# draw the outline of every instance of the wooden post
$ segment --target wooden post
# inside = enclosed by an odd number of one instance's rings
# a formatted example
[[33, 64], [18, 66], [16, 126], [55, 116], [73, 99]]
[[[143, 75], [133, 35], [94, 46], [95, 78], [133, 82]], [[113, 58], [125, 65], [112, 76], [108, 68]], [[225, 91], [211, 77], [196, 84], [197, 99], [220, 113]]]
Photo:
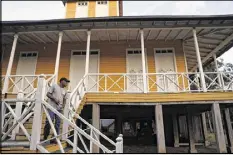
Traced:
[[78, 133], [77, 130], [74, 129], [74, 135], [73, 148], [73, 153], [77, 153], [77, 149], [78, 139], [77, 135], [78, 137]]
[[[15, 113], [18, 118], [21, 116], [22, 110], [23, 102], [16, 102]], [[19, 132], [19, 126], [18, 124], [12, 132], [12, 135], [11, 140], [15, 140], [17, 132], [18, 134]], [[22, 90], [20, 90], [17, 96], [17, 99], [23, 99], [24, 95]], [[14, 119], [14, 124], [18, 122], [16, 121], [18, 120]]]
[[224, 109], [225, 118], [227, 133], [228, 146], [230, 154], [231, 153], [233, 153], [233, 134], [232, 123], [231, 121], [229, 108], [225, 108], [227, 109]]
[[55, 76], [55, 83], [56, 83], [58, 79], [58, 75], [59, 65], [60, 60], [61, 46], [63, 34], [63, 32], [59, 32], [59, 37], [58, 42], [57, 53], [56, 57], [55, 70], [54, 72]]
[[7, 93], [9, 81], [9, 77], [11, 73], [13, 62], [15, 54], [16, 47], [18, 38], [18, 34], [15, 34], [14, 37], [12, 48], [10, 56], [8, 65], [7, 70], [5, 77], [4, 83], [2, 91], [2, 95], [3, 94]]
[[202, 64], [200, 53], [199, 48], [197, 37], [196, 32], [196, 31], [193, 27], [193, 34], [195, 47], [197, 59], [199, 70], [201, 78], [200, 78], [201, 80], [202, 88], [205, 93], [207, 91], [206, 86], [204, 74]]
[[143, 87], [144, 93], [147, 93], [147, 85], [146, 70], [146, 62], [145, 55], [144, 40], [144, 34], [143, 29], [140, 30], [141, 42], [141, 48], [142, 60], [142, 64], [143, 78]]
[[156, 123], [157, 139], [157, 151], [158, 149], [157, 153], [166, 153], [166, 149], [165, 140], [164, 131], [163, 116], [162, 105], [160, 104], [156, 105], [155, 106], [155, 117]]
[[[87, 31], [87, 40], [86, 51], [86, 55], [85, 70], [85, 74], [83, 75], [87, 75], [89, 72], [89, 66], [90, 52], [90, 43], [91, 35], [91, 31], [89, 31], [91, 30]], [[84, 81], [84, 84], [86, 88], [87, 90], [88, 88], [87, 84], [88, 86], [88, 80], [87, 82], [88, 78], [87, 77]]]
[[223, 127], [221, 116], [220, 110], [219, 103], [213, 103], [212, 106], [212, 115], [214, 127], [215, 135], [217, 143], [217, 149], [219, 153], [227, 153], [225, 138]]
[[213, 56], [216, 70], [218, 78], [219, 85], [223, 88], [221, 89], [224, 89], [224, 83], [222, 83], [219, 71], [217, 61], [216, 54], [213, 55]]
[[117, 141], [116, 146], [116, 153], [123, 153], [123, 136], [121, 133], [118, 138], [115, 140]]
[[197, 153], [197, 151], [195, 147], [195, 143], [194, 130], [193, 117], [191, 113], [189, 111], [187, 116], [188, 128], [189, 142], [189, 148], [190, 146], [189, 151], [189, 153]]
[[[69, 114], [70, 106], [69, 100], [70, 94], [71, 93], [68, 89], [67, 93], [67, 97], [64, 109], [64, 116], [69, 119], [70, 118]], [[67, 131], [68, 133], [68, 128], [69, 126], [67, 122], [65, 120], [63, 123], [62, 129], [62, 133], [67, 133], [67, 134], [62, 135], [62, 140], [66, 140], [68, 136], [68, 135]]]
[[[92, 106], [92, 125], [98, 130], [100, 130], [100, 107], [97, 103], [93, 103]], [[93, 144], [93, 153], [99, 153], [99, 147], [97, 145]], [[98, 139], [100, 138], [98, 137], [100, 136], [96, 135]], [[95, 138], [95, 137], [96, 136], [92, 137]]]
[[46, 81], [44, 76], [40, 76], [38, 81], [38, 85], [36, 94], [35, 99], [36, 99], [35, 104], [34, 114], [32, 127], [32, 131], [30, 145], [30, 150], [35, 150], [37, 149], [37, 145], [40, 141], [41, 130], [42, 124], [42, 102], [44, 101], [46, 86]]
[[176, 114], [174, 114], [172, 118], [173, 120], [173, 126], [174, 140], [174, 147], [179, 147], [179, 139], [178, 124], [178, 120], [177, 122], [178, 119]]
[[202, 113], [201, 115], [202, 129], [203, 137], [205, 146], [209, 146], [210, 144], [207, 139], [207, 135], [208, 133], [206, 121], [205, 113]]

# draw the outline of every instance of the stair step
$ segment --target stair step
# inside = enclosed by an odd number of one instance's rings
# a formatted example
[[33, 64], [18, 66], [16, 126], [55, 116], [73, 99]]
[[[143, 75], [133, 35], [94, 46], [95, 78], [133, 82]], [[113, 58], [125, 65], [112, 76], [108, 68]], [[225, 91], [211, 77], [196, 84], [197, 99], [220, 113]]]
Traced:
[[[60, 149], [58, 144], [50, 144], [46, 146], [45, 145], [46, 150], [47, 150], [52, 153], [53, 152], [61, 150]], [[65, 141], [61, 142], [61, 143], [63, 147], [63, 148], [67, 147], [67, 145]]]

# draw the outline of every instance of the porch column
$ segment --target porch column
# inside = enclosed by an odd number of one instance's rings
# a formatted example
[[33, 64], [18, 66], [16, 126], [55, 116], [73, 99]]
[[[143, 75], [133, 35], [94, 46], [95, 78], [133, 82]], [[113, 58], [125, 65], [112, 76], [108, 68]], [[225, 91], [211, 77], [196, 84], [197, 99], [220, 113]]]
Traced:
[[172, 118], [173, 120], [173, 126], [174, 140], [174, 147], [179, 147], [179, 138], [178, 123], [178, 116], [174, 114]]
[[[216, 70], [218, 78], [218, 80], [220, 87], [224, 86], [222, 82], [221, 81], [220, 75], [218, 67], [216, 54], [214, 54], [213, 57]], [[223, 87], [222, 89], [224, 89]]]
[[221, 116], [220, 110], [219, 103], [213, 103], [212, 106], [212, 115], [214, 127], [215, 135], [217, 143], [217, 147], [218, 153], [227, 153], [225, 138], [223, 127]]
[[209, 146], [209, 142], [207, 140], [207, 133], [208, 135], [206, 120], [205, 113], [202, 113], [201, 115], [202, 129], [203, 137], [205, 146]]
[[145, 58], [144, 43], [144, 34], [143, 29], [140, 29], [141, 41], [141, 46], [142, 60], [142, 64], [143, 78], [143, 87], [144, 93], [147, 93], [147, 86], [146, 71], [146, 65]]
[[197, 153], [197, 151], [195, 147], [195, 143], [194, 130], [195, 132], [194, 127], [194, 123], [193, 116], [190, 112], [189, 110], [187, 117], [188, 127], [189, 142], [189, 153]]
[[228, 146], [230, 153], [233, 153], [233, 135], [232, 122], [230, 117], [230, 113], [229, 108], [225, 108], [227, 109], [224, 109], [225, 118], [227, 133]]
[[63, 32], [59, 32], [59, 37], [58, 42], [57, 53], [56, 58], [55, 69], [54, 73], [56, 76], [55, 77], [55, 81], [54, 82], [56, 83], [58, 79], [58, 75], [59, 65], [60, 60], [61, 46], [63, 34]]
[[[87, 75], [89, 72], [89, 64], [90, 50], [90, 45], [91, 31], [89, 31], [91, 30], [87, 31], [87, 41], [86, 50], [86, 54], [85, 69], [85, 74], [83, 75]], [[86, 80], [88, 79], [87, 77], [84, 81], [84, 83], [87, 90], [88, 81]]]
[[5, 94], [7, 92], [9, 81], [9, 77], [11, 73], [13, 62], [15, 54], [16, 47], [18, 39], [18, 34], [15, 34], [14, 37], [12, 48], [10, 56], [8, 65], [7, 70], [5, 77], [4, 83], [2, 91], [2, 94]]
[[202, 64], [201, 59], [199, 48], [198, 42], [197, 40], [196, 31], [194, 27], [193, 30], [193, 34], [195, 47], [196, 53], [198, 64], [200, 74], [201, 78], [200, 76], [202, 88], [205, 93], [207, 91], [206, 86], [204, 75]]
[[87, 42], [86, 51], [86, 55], [85, 70], [85, 75], [89, 73], [89, 64], [90, 50], [90, 43], [91, 31], [89, 31], [91, 30], [87, 31]]
[[156, 106], [155, 104], [155, 117], [157, 136], [157, 153], [166, 153], [166, 149], [165, 140], [164, 130], [163, 115], [162, 106], [161, 104], [157, 104]]
[[[93, 103], [92, 106], [92, 124], [96, 129], [100, 130], [100, 107], [97, 103]], [[94, 144], [93, 143], [93, 148], [91, 153], [99, 153], [99, 147]], [[97, 134], [97, 138], [99, 139], [99, 137]], [[92, 137], [95, 138], [95, 136]]]

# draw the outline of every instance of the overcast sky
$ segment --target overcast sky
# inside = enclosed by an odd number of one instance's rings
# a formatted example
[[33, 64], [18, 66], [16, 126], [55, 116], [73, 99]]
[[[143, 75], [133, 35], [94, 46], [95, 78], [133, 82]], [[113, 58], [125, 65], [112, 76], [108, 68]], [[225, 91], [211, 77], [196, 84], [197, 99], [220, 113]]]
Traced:
[[[123, 4], [123, 12], [124, 16], [143, 15], [206, 15], [229, 14], [233, 14], [233, 1], [124, 1]], [[54, 19], [65, 18], [65, 7], [61, 1], [2, 1], [2, 20], [6, 21], [7, 20], [33, 20]], [[229, 62], [233, 63], [233, 47], [221, 57], [224, 58], [225, 62]]]

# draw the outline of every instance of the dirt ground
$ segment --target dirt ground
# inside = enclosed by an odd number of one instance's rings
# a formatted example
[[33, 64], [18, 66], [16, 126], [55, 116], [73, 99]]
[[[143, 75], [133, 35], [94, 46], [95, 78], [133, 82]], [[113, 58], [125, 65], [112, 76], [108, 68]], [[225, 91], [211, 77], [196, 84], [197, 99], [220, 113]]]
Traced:
[[[138, 146], [124, 146], [124, 153], [157, 153], [157, 149], [156, 146], [142, 146], [136, 145]], [[176, 148], [172, 147], [166, 147], [167, 154], [168, 153], [187, 153], [189, 152], [189, 148], [188, 146], [186, 147], [180, 147]], [[200, 153], [217, 153], [216, 146], [214, 146], [212, 145], [207, 148], [203, 146], [199, 146], [195, 147], [197, 148], [197, 152]]]

